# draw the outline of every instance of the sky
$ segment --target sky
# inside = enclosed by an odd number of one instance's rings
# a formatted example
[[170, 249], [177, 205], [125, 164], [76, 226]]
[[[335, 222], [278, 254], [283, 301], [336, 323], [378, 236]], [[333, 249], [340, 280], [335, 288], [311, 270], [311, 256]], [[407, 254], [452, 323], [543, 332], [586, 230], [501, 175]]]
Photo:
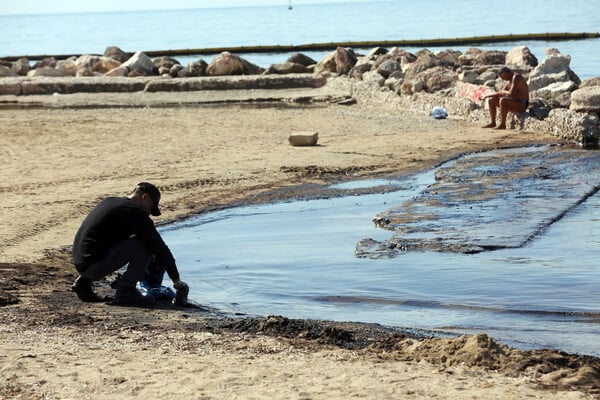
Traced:
[[[130, 0], [51, 0], [0, 0], [0, 15], [31, 14], [68, 13], [122, 11], [173, 9], [211, 8], [222, 7], [239, 7], [252, 6], [287, 5], [289, 0], [173, 0], [166, 1]], [[362, 2], [366, 0], [292, 0], [292, 5], [327, 3]]]

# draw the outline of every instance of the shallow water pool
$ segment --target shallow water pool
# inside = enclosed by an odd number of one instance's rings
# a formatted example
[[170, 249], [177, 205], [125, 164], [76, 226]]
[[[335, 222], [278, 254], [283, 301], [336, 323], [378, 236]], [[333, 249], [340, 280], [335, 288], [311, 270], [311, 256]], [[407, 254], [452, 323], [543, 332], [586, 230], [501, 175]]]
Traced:
[[175, 255], [182, 275], [191, 287], [190, 297], [199, 303], [216, 308], [225, 313], [251, 315], [283, 315], [287, 317], [377, 323], [395, 327], [423, 329], [454, 334], [486, 332], [499, 341], [521, 348], [554, 348], [570, 352], [600, 356], [600, 196], [596, 194], [577, 206], [523, 247], [470, 254], [424, 251], [401, 252], [396, 257], [383, 259], [357, 258], [354, 253], [357, 243], [366, 237], [385, 242], [394, 233], [377, 227], [371, 221], [377, 214], [413, 198], [434, 182], [434, 170], [407, 178], [363, 181], [336, 185], [338, 190], [366, 187], [380, 193], [232, 208], [202, 215], [162, 228], [161, 233]]

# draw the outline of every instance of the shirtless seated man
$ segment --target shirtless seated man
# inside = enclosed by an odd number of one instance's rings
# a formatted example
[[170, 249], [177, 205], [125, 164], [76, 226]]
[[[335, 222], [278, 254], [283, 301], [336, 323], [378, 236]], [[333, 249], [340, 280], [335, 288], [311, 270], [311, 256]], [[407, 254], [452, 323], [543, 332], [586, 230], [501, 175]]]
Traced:
[[[524, 77], [520, 74], [516, 73], [507, 67], [502, 67], [498, 73], [499, 77], [507, 82], [503, 89], [493, 94], [483, 97], [482, 100], [488, 98], [489, 111], [491, 119], [490, 123], [484, 126], [484, 128], [506, 129], [506, 121], [508, 112], [523, 112], [527, 109], [529, 102], [529, 90], [528, 85]], [[497, 107], [500, 107], [501, 124], [496, 127]]]

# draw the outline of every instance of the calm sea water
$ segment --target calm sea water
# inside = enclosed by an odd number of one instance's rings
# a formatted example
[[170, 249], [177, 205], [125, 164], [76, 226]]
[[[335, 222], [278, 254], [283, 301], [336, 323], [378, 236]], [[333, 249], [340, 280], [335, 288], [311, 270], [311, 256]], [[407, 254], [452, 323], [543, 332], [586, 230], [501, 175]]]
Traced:
[[[418, 1], [385, 1], [341, 4], [297, 5], [289, 11], [285, 1], [279, 6], [112, 13], [47, 15], [0, 16], [0, 56], [102, 53], [107, 46], [116, 45], [127, 51], [203, 48], [250, 45], [284, 45], [346, 41], [387, 40], [441, 38], [520, 33], [567, 32], [600, 32], [600, 20], [597, 16], [597, 3], [589, 0], [509, 0], [483, 3], [475, 0], [422, 0]], [[527, 45], [541, 61], [544, 57], [544, 48], [557, 47], [561, 52], [572, 56], [572, 68], [582, 79], [600, 75], [600, 38], [582, 41], [502, 43], [477, 47], [488, 49], [507, 50], [518, 45]], [[244, 56], [254, 63], [264, 66], [284, 61], [288, 54], [249, 54]], [[326, 52], [308, 52], [319, 60]], [[182, 57], [181, 63], [200, 57]]]

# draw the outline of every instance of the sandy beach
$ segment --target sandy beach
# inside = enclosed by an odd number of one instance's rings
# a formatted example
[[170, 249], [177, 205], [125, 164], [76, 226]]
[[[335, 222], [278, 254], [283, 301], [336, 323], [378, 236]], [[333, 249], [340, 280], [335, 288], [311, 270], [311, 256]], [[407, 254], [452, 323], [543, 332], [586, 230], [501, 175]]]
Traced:
[[[69, 289], [76, 273], [69, 260], [69, 247], [80, 222], [99, 199], [111, 195], [126, 195], [138, 181], [153, 181], [162, 191], [160, 224], [235, 204], [261, 202], [308, 194], [302, 184], [343, 181], [359, 177], [410, 174], [466, 152], [535, 143], [554, 143], [557, 137], [516, 130], [480, 129], [480, 124], [456, 116], [437, 121], [422, 110], [397, 109], [359, 99], [354, 105], [277, 103], [258, 107], [238, 104], [170, 107], [7, 107], [0, 109], [0, 151], [3, 159], [0, 210], [0, 399], [126, 399], [133, 398], [262, 399], [399, 398], [422, 399], [523, 399], [585, 399], [599, 397], [600, 362], [597, 358], [563, 354], [551, 350], [519, 351], [496, 344], [483, 335], [452, 339], [415, 338], [360, 324], [335, 324], [324, 321], [291, 321], [281, 316], [247, 321], [225, 318], [210, 310], [167, 306], [150, 310], [81, 303]], [[289, 133], [319, 132], [319, 147], [291, 147], [286, 140]], [[174, 92], [168, 102], [175, 104], [179, 95]]]

